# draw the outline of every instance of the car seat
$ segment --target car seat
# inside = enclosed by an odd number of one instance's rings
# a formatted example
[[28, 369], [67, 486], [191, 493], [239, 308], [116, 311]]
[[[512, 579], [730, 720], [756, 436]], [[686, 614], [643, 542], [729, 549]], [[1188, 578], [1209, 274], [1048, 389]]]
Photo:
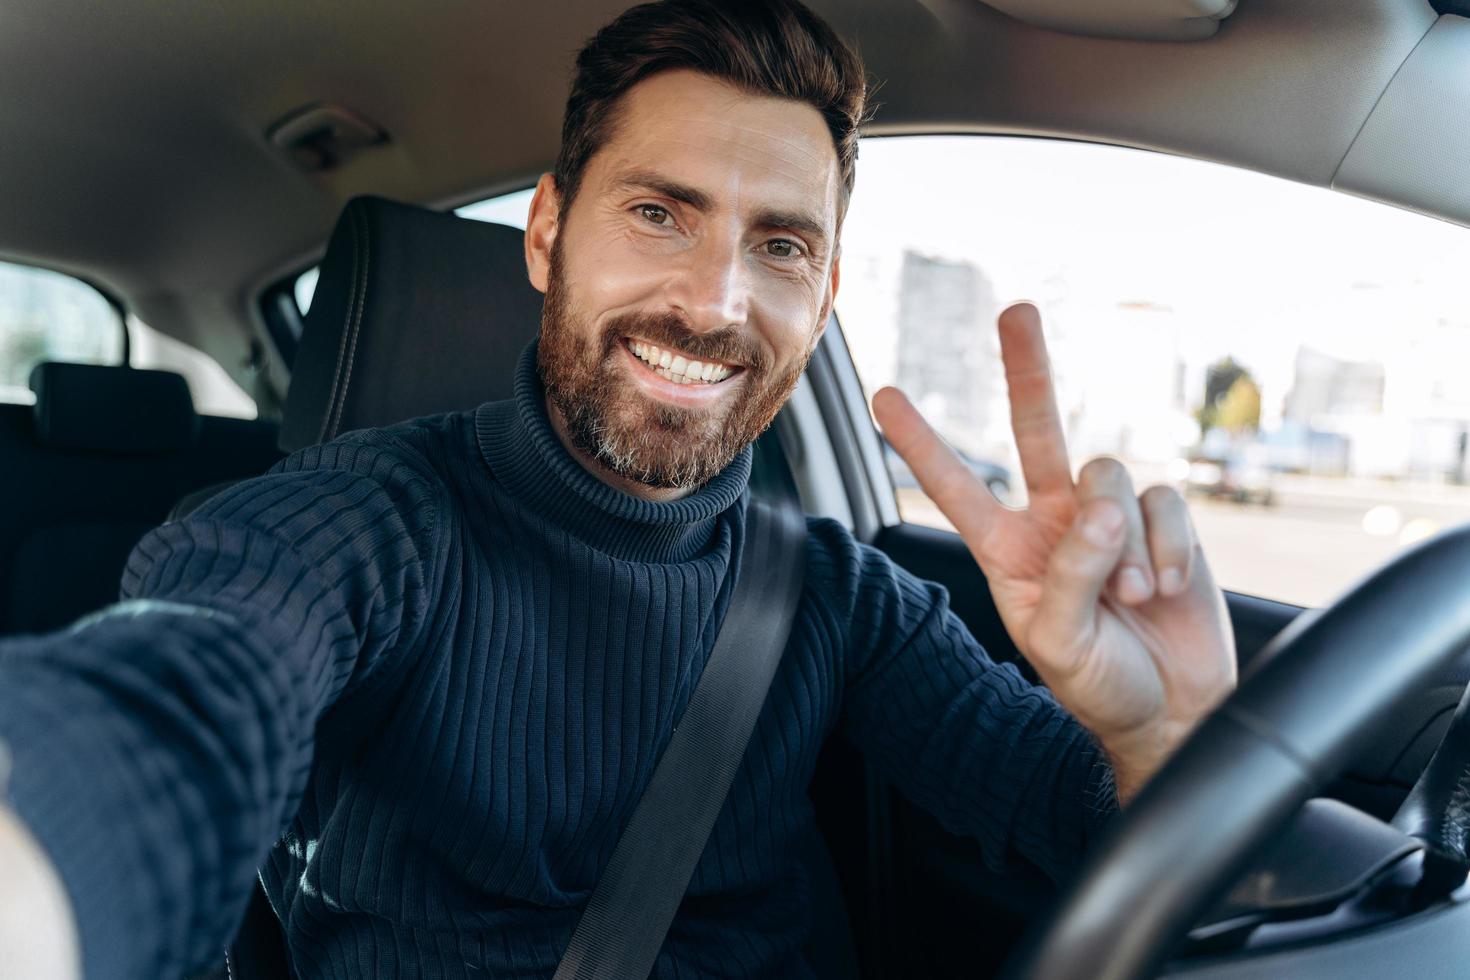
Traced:
[[43, 361], [30, 374], [35, 406], [0, 405], [0, 594], [0, 635], [53, 630], [117, 600], [125, 560], [145, 531], [161, 523], [178, 496], [208, 484], [261, 472], [279, 458], [274, 423], [197, 416], [185, 379], [177, 373], [120, 367]]

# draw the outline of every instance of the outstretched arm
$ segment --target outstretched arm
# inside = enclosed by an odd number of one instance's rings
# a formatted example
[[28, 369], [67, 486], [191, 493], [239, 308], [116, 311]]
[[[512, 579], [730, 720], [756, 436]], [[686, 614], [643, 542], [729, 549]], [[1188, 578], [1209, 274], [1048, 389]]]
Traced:
[[226, 491], [186, 520], [153, 530], [131, 556], [124, 578], [126, 600], [57, 633], [0, 642], [0, 739], [13, 757], [7, 802], [54, 865], [73, 909], [83, 968], [88, 978], [158, 978], [182, 975], [212, 963], [242, 914], [257, 867], [299, 804], [310, 771], [316, 723], [327, 708], [368, 678], [405, 661], [425, 620], [435, 541], [438, 484], [404, 455], [350, 439], [294, 455], [269, 474]]

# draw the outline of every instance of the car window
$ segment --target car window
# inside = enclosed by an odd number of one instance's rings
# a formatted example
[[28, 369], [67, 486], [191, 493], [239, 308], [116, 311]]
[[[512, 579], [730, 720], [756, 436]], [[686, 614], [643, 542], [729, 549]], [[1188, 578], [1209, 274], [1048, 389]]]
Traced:
[[[533, 187], [485, 199], [456, 209], [454, 214], [471, 219], [507, 225], [521, 229], [525, 229], [530, 203], [535, 191]], [[300, 314], [304, 316], [310, 307], [320, 269], [314, 266], [297, 276], [293, 284], [293, 291]]]
[[202, 351], [177, 339], [164, 334], [135, 317], [130, 316], [127, 321], [130, 339], [130, 362], [133, 367], [170, 371], [183, 375], [188, 385], [195, 410], [203, 415], [249, 419], [258, 418], [257, 402], [236, 383], [219, 363]]
[[44, 269], [0, 262], [0, 402], [32, 404], [35, 399], [27, 384], [32, 369], [42, 361], [55, 360], [96, 364], [121, 364], [124, 355], [123, 324], [119, 313], [96, 289], [72, 277]]
[[[857, 186], [844, 229], [838, 315], [867, 393], [898, 383], [998, 496], [1022, 504], [1025, 490], [1014, 453], [994, 325], [997, 312], [1014, 299], [1032, 299], [1042, 308], [1067, 438], [1075, 462], [1108, 453], [1126, 462], [1138, 486], [1169, 482], [1186, 491], [1205, 551], [1223, 587], [1305, 605], [1320, 605], [1399, 550], [1470, 517], [1470, 378], [1470, 308], [1462, 285], [1470, 260], [1470, 229], [1334, 192], [1198, 161], [1114, 147], [1052, 140], [970, 136], [870, 138], [861, 145]], [[944, 527], [948, 525], [890, 450], [889, 459], [904, 520]]]

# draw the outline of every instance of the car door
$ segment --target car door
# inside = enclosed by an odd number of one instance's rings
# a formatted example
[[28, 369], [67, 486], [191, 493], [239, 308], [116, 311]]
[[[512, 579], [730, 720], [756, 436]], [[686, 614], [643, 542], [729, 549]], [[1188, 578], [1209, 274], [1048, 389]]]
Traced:
[[[835, 315], [806, 375], [823, 431], [796, 432], [800, 477], [809, 496], [839, 480], [845, 500], [823, 507], [911, 572], [948, 587], [952, 608], [995, 659], [1018, 660], [974, 561], [945, 518], [884, 452], [867, 401], [883, 384], [899, 384], [947, 439], [985, 472], [1015, 475], [994, 490], [1023, 505], [1024, 486], [1012, 446], [993, 321], [1005, 303], [1027, 297], [1042, 306], [1064, 423], [1075, 464], [1104, 453], [1125, 461], [1139, 487], [1168, 482], [1186, 493], [1204, 550], [1225, 591], [1243, 670], [1293, 618], [1343, 592], [1383, 561], [1448, 526], [1470, 520], [1470, 394], [1456, 367], [1470, 351], [1470, 316], [1457, 301], [1457, 270], [1470, 258], [1470, 231], [1373, 203], [1208, 163], [1097, 144], [985, 136], [904, 136], [864, 141], [858, 185], [843, 232], [842, 279]], [[998, 965], [1053, 887], [1029, 867], [985, 868], [974, 845], [947, 832], [839, 744], [830, 748], [813, 792], [841, 872], [866, 963], [880, 975], [984, 975]], [[1391, 815], [1441, 737], [1470, 671], [1463, 663], [1399, 712], [1367, 753], [1328, 789], [1330, 794], [1383, 817]]]

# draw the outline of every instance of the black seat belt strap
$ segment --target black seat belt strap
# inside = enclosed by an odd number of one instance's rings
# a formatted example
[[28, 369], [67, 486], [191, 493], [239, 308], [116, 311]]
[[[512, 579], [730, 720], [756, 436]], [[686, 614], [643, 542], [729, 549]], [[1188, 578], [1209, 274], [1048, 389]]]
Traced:
[[748, 505], [740, 573], [719, 634], [695, 690], [597, 884], [553, 980], [646, 980], [728, 793], [786, 645], [804, 577], [805, 517], [793, 489], [770, 500], [752, 499]]

